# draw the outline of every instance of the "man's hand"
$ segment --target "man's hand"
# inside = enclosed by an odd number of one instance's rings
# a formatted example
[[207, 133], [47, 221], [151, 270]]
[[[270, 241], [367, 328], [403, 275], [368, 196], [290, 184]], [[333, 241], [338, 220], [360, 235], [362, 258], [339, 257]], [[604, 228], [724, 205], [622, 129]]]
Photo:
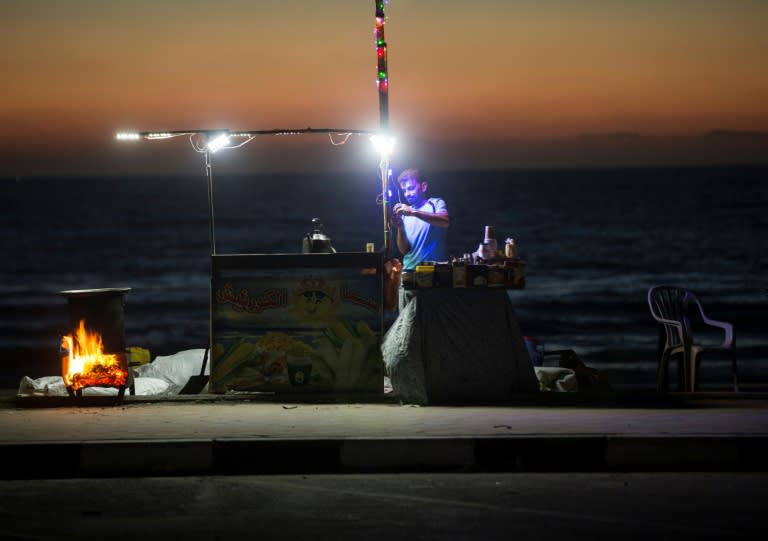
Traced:
[[412, 216], [415, 212], [412, 206], [402, 203], [397, 203], [393, 209], [395, 216]]

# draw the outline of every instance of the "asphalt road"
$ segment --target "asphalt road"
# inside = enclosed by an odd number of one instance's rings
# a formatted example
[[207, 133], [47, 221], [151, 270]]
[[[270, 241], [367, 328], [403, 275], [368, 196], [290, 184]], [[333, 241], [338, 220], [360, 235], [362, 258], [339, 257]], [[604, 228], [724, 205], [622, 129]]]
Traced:
[[552, 539], [563, 540], [584, 539], [639, 539], [764, 538], [768, 532], [768, 473], [625, 473], [485, 474], [314, 475], [175, 477], [0, 481], [0, 537], [5, 540], [48, 539], [294, 539], [364, 539], [368, 541], [414, 539]]

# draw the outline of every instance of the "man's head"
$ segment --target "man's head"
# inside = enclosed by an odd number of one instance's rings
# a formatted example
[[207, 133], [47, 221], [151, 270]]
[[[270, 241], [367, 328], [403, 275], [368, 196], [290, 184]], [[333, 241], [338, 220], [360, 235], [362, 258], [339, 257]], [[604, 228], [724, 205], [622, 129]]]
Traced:
[[417, 169], [405, 169], [398, 177], [398, 182], [405, 198], [409, 205], [418, 207], [425, 201], [428, 188], [427, 183], [422, 173]]

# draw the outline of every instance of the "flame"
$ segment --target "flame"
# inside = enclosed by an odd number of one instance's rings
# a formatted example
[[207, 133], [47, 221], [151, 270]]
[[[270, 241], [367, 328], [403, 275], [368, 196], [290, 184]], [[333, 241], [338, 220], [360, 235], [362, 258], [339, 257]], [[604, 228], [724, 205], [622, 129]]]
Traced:
[[63, 357], [63, 376], [66, 385], [76, 390], [89, 386], [120, 386], [125, 385], [128, 374], [117, 354], [104, 354], [101, 334], [88, 332], [85, 327], [85, 321], [81, 320], [75, 336], [67, 335], [62, 338], [62, 347], [69, 353]]

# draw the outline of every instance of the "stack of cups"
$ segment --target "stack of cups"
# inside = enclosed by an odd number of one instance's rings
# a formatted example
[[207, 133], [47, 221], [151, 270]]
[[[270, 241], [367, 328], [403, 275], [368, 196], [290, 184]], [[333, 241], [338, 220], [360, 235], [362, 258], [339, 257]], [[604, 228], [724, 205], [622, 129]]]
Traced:
[[491, 257], [494, 257], [497, 253], [498, 248], [497, 241], [495, 237], [495, 227], [487, 225], [484, 229], [484, 237], [483, 244], [487, 247], [487, 251], [491, 254]]

